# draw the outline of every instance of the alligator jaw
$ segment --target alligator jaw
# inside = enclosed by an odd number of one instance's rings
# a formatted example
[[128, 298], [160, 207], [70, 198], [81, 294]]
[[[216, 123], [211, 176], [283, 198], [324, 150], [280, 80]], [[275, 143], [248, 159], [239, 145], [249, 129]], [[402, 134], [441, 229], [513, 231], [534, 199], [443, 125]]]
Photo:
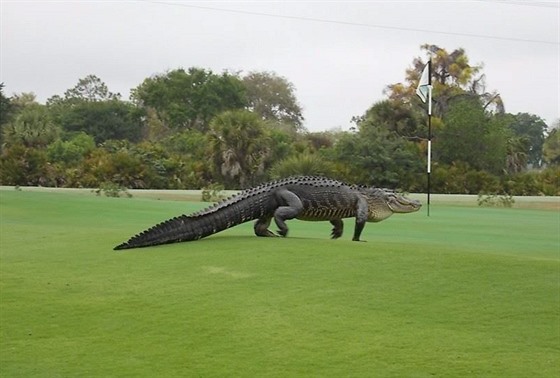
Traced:
[[409, 213], [418, 211], [422, 206], [421, 202], [417, 200], [413, 199], [406, 198], [400, 195], [396, 195], [389, 197], [387, 203], [393, 213]]

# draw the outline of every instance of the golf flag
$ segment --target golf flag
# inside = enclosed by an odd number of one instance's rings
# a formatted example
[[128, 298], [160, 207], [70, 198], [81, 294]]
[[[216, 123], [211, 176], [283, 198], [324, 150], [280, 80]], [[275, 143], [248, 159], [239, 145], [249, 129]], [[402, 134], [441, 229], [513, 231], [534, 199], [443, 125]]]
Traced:
[[416, 93], [425, 104], [429, 98], [428, 93], [429, 95], [429, 89], [431, 85], [431, 79], [430, 70], [431, 72], [430, 61], [425, 66], [422, 73], [418, 86], [416, 90]]
[[431, 67], [431, 58], [423, 69], [416, 91], [416, 93], [424, 103], [428, 102], [427, 116], [428, 114], [428, 130], [427, 153], [427, 215], [430, 216], [430, 202], [431, 182], [430, 178], [431, 170], [431, 142], [432, 134], [431, 125], [432, 103]]

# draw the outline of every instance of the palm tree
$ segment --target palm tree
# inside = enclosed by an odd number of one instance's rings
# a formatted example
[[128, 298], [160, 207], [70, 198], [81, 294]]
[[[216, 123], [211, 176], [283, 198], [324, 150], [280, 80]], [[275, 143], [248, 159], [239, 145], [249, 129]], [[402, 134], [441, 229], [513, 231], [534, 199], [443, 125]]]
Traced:
[[529, 142], [527, 138], [522, 136], [513, 136], [507, 139], [507, 144], [506, 169], [508, 173], [518, 173], [523, 171], [527, 168], [528, 154], [527, 154]]
[[7, 145], [21, 144], [27, 147], [44, 147], [56, 139], [59, 130], [51, 121], [46, 108], [43, 106], [35, 103], [27, 106], [10, 122], [5, 126], [3, 131], [4, 143]]
[[254, 113], [244, 110], [225, 111], [213, 119], [210, 124], [211, 134], [210, 134], [213, 164], [215, 172], [221, 175], [228, 187], [245, 188], [255, 184], [264, 176], [267, 160], [271, 152], [269, 132], [264, 122]]

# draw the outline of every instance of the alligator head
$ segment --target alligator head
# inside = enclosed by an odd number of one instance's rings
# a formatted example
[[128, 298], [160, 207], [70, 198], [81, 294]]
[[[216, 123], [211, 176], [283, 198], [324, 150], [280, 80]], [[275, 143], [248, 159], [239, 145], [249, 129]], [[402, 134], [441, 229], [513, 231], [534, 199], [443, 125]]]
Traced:
[[422, 206], [420, 202], [416, 200], [407, 198], [399, 194], [389, 190], [376, 188], [366, 188], [361, 190], [368, 204], [368, 222], [379, 222], [389, 217], [395, 213], [409, 213], [418, 211]]

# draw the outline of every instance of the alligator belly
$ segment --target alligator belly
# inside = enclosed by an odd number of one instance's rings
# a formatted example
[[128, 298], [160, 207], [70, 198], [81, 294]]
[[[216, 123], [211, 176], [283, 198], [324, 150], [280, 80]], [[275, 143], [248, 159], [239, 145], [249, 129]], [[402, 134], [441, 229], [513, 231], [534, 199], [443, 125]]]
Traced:
[[320, 207], [318, 208], [304, 209], [304, 211], [298, 215], [297, 219], [308, 221], [326, 221], [354, 217], [355, 215], [355, 210], [346, 208], [334, 208]]

